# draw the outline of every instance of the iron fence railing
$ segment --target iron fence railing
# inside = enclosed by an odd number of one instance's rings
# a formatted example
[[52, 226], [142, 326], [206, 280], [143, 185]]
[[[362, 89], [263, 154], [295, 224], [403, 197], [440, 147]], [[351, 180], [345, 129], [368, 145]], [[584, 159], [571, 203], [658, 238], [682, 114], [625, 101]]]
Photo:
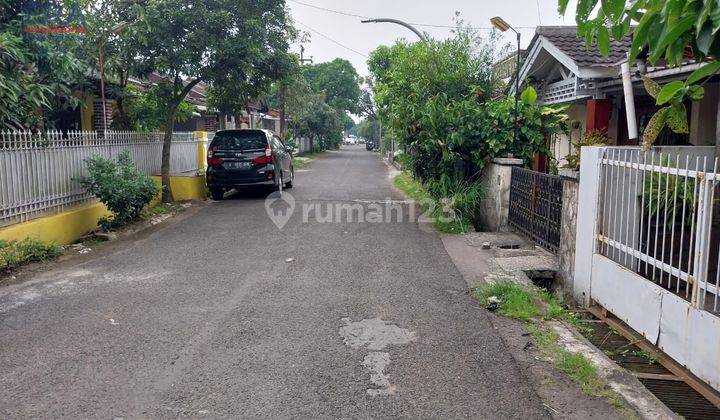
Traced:
[[690, 301], [695, 307], [716, 313], [720, 312], [720, 227], [717, 222], [715, 193], [720, 181], [717, 158], [675, 152], [669, 153], [658, 150], [643, 152], [636, 148], [606, 148], [601, 163], [601, 182], [600, 186], [601, 204], [598, 227], [598, 252], [664, 288]]
[[509, 223], [525, 234], [539, 245], [552, 252], [556, 253], [560, 245], [560, 233], [562, 210], [562, 194], [563, 190], [561, 177], [533, 171], [513, 166], [510, 191]]
[[[53, 212], [61, 211], [70, 206], [90, 201], [92, 197], [81, 187], [79, 179], [86, 175], [85, 159], [93, 155], [115, 158], [124, 150], [128, 150], [137, 168], [149, 175], [159, 174], [161, 169], [162, 133], [125, 132], [121, 131], [95, 132], [75, 131], [65, 132], [53, 131], [40, 133], [25, 131], [0, 131], [0, 226], [21, 222]], [[205, 142], [194, 133], [173, 133], [173, 145], [171, 151], [171, 173], [190, 172], [199, 170], [197, 142]]]

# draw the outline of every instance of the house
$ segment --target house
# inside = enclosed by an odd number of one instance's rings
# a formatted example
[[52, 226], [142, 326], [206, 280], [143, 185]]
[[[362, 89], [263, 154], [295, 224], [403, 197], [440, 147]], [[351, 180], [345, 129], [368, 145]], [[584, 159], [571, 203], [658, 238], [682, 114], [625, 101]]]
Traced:
[[[595, 45], [586, 48], [585, 40], [577, 37], [577, 26], [540, 26], [528, 47], [527, 59], [521, 67], [520, 79], [537, 90], [539, 103], [548, 105], [555, 104], [570, 104], [568, 112], [571, 122], [570, 136], [559, 136], [551, 141], [549, 145], [561, 168], [566, 162], [565, 158], [572, 152], [571, 140], [576, 142], [586, 131], [595, 130], [606, 133], [610, 145], [638, 145], [640, 141], [629, 134], [622, 79], [620, 69], [630, 49], [631, 40], [629, 36], [619, 41], [611, 40], [609, 56], [602, 56]], [[687, 135], [678, 135], [666, 129], [657, 140], [656, 145], [676, 146], [689, 145], [702, 146], [716, 144], [717, 137], [718, 101], [720, 97], [720, 82], [712, 80], [705, 85], [706, 93], [704, 100], [686, 104], [691, 132]], [[640, 76], [644, 75], [662, 84], [672, 80], [684, 80], [701, 65], [690, 61], [682, 67], [670, 68], [662, 66], [652, 67], [640, 61], [631, 68], [632, 91], [634, 96], [636, 126], [640, 135], [658, 108], [654, 99], [647, 94]], [[537, 162], [536, 170], [548, 171], [548, 162]], [[510, 85], [509, 93], [514, 96], [514, 86]]]

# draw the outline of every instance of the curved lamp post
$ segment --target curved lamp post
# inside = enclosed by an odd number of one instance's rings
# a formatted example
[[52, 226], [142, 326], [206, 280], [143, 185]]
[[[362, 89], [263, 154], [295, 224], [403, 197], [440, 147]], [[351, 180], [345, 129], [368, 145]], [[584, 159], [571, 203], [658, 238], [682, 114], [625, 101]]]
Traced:
[[425, 36], [418, 30], [411, 25], [405, 22], [396, 19], [388, 18], [377, 18], [379, 19], [362, 20], [361, 23], [392, 23], [400, 25], [410, 30], [416, 34], [426, 46], [428, 46], [428, 42]]
[[520, 84], [519, 79], [521, 55], [520, 43], [521, 41], [521, 34], [499, 16], [491, 18], [491, 22], [494, 27], [502, 32], [506, 32], [508, 30], [515, 32], [517, 39], [517, 60], [516, 64], [515, 87], [515, 122], [514, 139], [516, 143], [519, 137], [518, 126], [518, 112], [519, 90]]

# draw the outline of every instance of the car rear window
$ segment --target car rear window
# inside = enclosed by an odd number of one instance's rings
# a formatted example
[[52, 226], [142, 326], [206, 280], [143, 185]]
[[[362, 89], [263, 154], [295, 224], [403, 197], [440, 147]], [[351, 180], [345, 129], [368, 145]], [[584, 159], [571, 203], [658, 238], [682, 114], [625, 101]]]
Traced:
[[262, 131], [249, 131], [241, 131], [223, 132], [217, 133], [212, 142], [211, 147], [214, 147], [220, 150], [251, 150], [264, 149], [267, 145], [267, 137]]

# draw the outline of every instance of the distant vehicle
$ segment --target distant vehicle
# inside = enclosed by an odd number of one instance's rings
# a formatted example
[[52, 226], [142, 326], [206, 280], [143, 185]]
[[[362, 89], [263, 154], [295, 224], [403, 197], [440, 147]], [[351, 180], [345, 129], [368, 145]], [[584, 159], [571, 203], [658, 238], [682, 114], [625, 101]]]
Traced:
[[294, 170], [292, 164], [292, 154], [285, 146], [277, 135], [268, 130], [248, 129], [240, 130], [226, 130], [218, 131], [210, 144], [208, 152], [207, 185], [214, 200], [222, 200], [225, 192], [232, 189], [256, 186], [269, 187], [280, 191], [284, 188], [292, 188], [294, 179]]
[[374, 148], [374, 143], [371, 141], [367, 141], [365, 145], [367, 151], [372, 151]]
[[348, 137], [345, 141], [344, 143], [347, 145], [356, 145], [357, 143], [357, 139], [350, 137]]

